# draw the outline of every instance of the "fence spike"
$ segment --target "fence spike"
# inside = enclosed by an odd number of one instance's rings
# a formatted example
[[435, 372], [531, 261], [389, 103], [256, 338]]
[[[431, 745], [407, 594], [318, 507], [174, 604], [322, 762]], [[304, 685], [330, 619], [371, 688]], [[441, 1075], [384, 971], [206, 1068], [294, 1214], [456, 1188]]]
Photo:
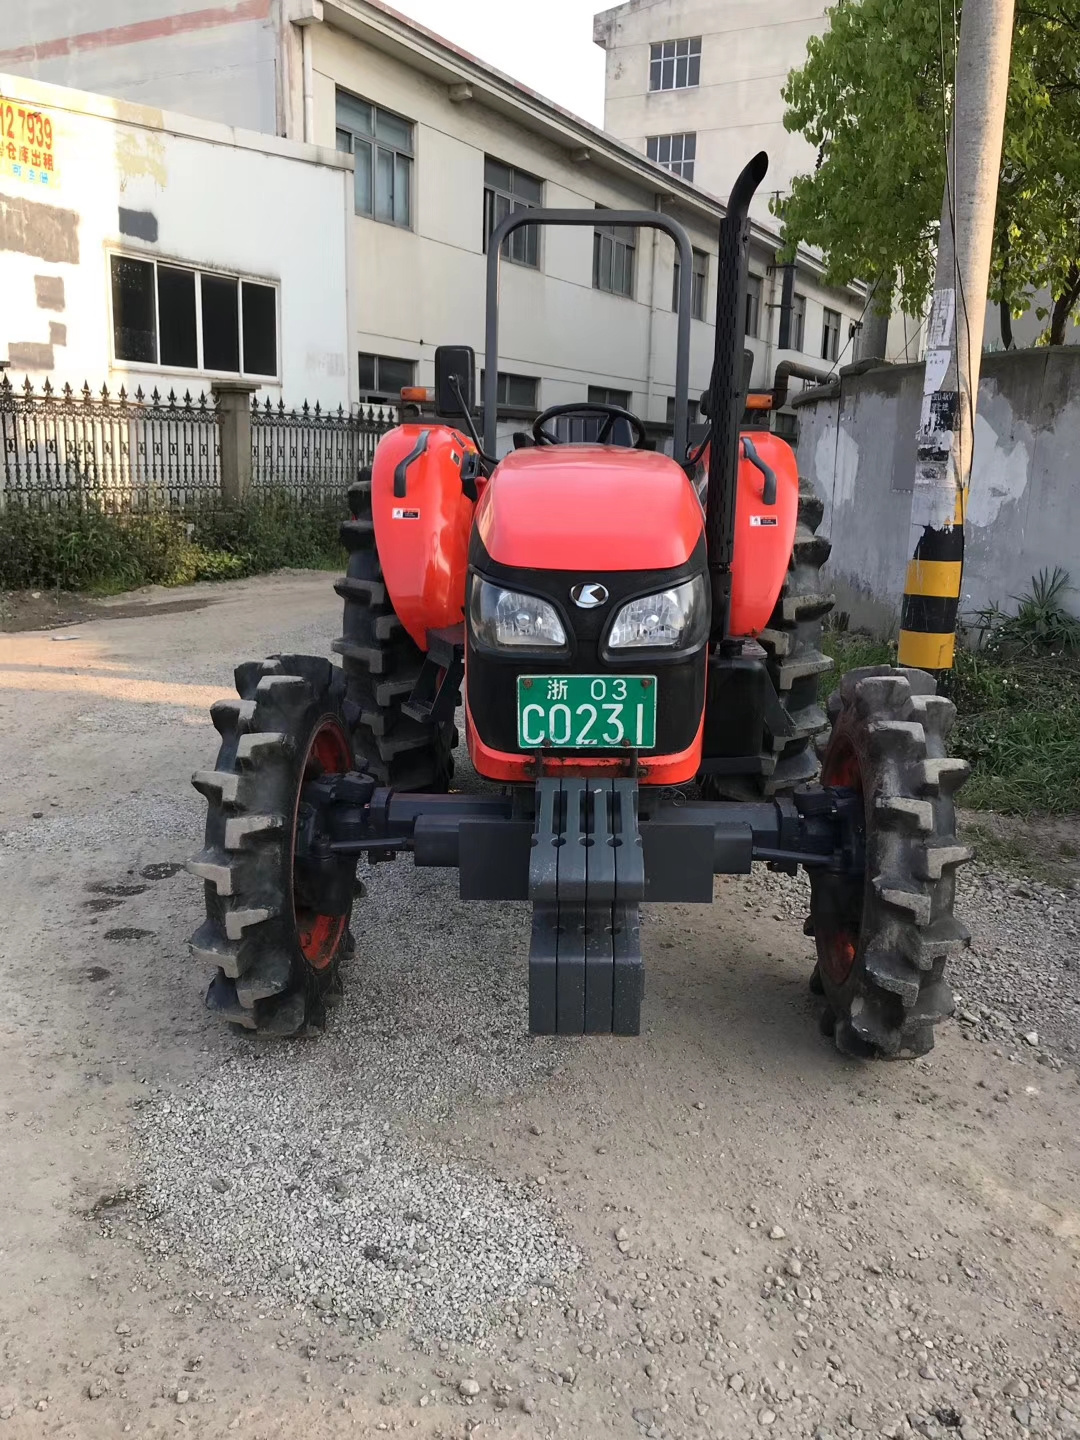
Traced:
[[31, 397], [33, 394], [33, 388], [28, 375], [24, 379], [24, 383], [22, 388], [27, 398]]
[[136, 403], [141, 406], [145, 400], [145, 396], [140, 383], [136, 389], [134, 398]]
[[305, 418], [309, 416], [309, 405], [306, 399], [305, 399], [302, 405], [302, 412]]
[[100, 397], [103, 403], [108, 403], [109, 399], [109, 392], [106, 384], [103, 384], [101, 388]]
[[[69, 382], [66, 382], [63, 388], [62, 394], [65, 402], [71, 402], [73, 398], [73, 393], [72, 388]], [[3, 385], [0, 385], [0, 391], [3, 391]]]
[[156, 406], [160, 405], [161, 398], [156, 386], [155, 386], [150, 395], [150, 401], [152, 405]]
[[285, 406], [284, 402], [283, 397], [279, 398], [278, 407], [277, 407], [280, 415], [284, 416], [285, 412]]
[[190, 389], [186, 389], [183, 398], [184, 407], [188, 409], [192, 408], [193, 403]]
[[119, 390], [117, 398], [120, 405], [125, 407], [127, 403], [127, 394], [126, 389], [123, 384], [122, 384]]

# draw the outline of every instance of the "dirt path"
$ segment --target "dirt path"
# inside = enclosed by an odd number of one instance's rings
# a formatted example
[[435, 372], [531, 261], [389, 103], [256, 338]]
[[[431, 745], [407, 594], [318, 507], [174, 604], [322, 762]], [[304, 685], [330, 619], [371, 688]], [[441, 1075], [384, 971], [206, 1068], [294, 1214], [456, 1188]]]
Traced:
[[[338, 621], [328, 577], [289, 575], [144, 597], [118, 617], [0, 638], [0, 742], [5, 779], [0, 817], [0, 965], [0, 1436], [237, 1435], [244, 1440], [398, 1433], [428, 1437], [783, 1437], [1080, 1435], [1080, 1199], [1077, 1074], [1060, 1049], [1023, 1041], [1018, 1003], [990, 964], [963, 977], [986, 986], [1002, 1024], [972, 1015], [946, 1025], [928, 1062], [867, 1067], [843, 1060], [817, 1032], [798, 887], [772, 875], [718, 882], [714, 907], [656, 907], [646, 916], [646, 1032], [638, 1041], [546, 1041], [525, 1036], [525, 910], [461, 905], [451, 874], [386, 865], [371, 872], [346, 999], [320, 1042], [269, 1048], [238, 1041], [211, 1024], [185, 942], [201, 911], [199, 889], [178, 866], [198, 845], [203, 805], [187, 781], [214, 749], [206, 712], [238, 660], [280, 649], [325, 653]], [[1014, 922], [1008, 878], [989, 873], [966, 889], [976, 944], [1009, 957], [1011, 984], [1022, 991], [1026, 913]], [[1032, 904], [1073, 926], [1040, 960], [1042, 991], [1075, 963], [1080, 899], [1040, 889]], [[160, 599], [207, 601], [196, 609], [139, 614]]]

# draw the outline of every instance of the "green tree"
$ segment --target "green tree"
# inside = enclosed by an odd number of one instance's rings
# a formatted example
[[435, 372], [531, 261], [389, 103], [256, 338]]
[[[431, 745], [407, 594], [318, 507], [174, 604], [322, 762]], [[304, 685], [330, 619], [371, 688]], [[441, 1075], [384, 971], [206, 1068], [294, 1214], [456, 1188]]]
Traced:
[[[800, 241], [821, 248], [834, 284], [860, 279], [877, 284], [875, 305], [884, 310], [898, 300], [909, 313], [920, 313], [930, 297], [945, 172], [945, 138], [950, 126], [958, 12], [936, 0], [859, 0], [832, 8], [828, 32], [809, 41], [806, 64], [791, 73], [784, 91], [786, 129], [802, 134], [818, 151], [816, 172], [794, 178], [789, 196], [774, 203], [790, 250]], [[1043, 338], [1048, 344], [1063, 344], [1067, 322], [1080, 305], [1080, 7], [1075, 0], [1018, 0], [991, 275], [991, 298], [1000, 305], [1007, 339], [1009, 317], [1029, 309], [1033, 291], [1049, 291], [1053, 304], [1036, 312], [1049, 322]]]

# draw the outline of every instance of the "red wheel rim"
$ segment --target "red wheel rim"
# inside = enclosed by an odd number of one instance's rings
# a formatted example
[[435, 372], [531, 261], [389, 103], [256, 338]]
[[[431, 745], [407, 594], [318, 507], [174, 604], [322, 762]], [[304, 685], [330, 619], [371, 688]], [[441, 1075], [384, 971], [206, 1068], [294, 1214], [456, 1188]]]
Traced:
[[[820, 965], [830, 980], [837, 986], [845, 985], [856, 961], [862, 916], [863, 900], [862, 886], [849, 883], [830, 886], [825, 917], [815, 920], [815, 933], [818, 944]], [[862, 771], [854, 748], [845, 740], [834, 750], [822, 771], [822, 785], [853, 789], [862, 799], [863, 793]]]
[[[346, 926], [346, 917], [322, 914], [304, 905], [298, 891], [294, 875], [292, 889], [293, 910], [298, 944], [307, 963], [317, 971], [326, 969], [336, 953]], [[334, 717], [328, 717], [320, 722], [313, 734], [304, 759], [302, 783], [319, 775], [347, 773], [352, 767], [351, 747], [341, 724]], [[298, 791], [293, 820], [292, 843], [294, 854], [300, 795]]]

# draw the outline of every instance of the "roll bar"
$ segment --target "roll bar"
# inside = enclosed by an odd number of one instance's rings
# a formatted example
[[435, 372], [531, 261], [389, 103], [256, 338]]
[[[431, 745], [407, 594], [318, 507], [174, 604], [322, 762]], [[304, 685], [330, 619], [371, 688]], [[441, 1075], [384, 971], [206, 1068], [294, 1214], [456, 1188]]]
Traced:
[[494, 230], [488, 240], [486, 295], [485, 368], [483, 401], [484, 449], [488, 455], [495, 455], [497, 440], [497, 416], [499, 285], [501, 247], [507, 236], [522, 225], [587, 226], [593, 229], [596, 225], [650, 228], [664, 231], [673, 239], [679, 253], [680, 273], [675, 382], [674, 453], [678, 460], [686, 454], [688, 431], [691, 297], [693, 263], [691, 242], [683, 226], [671, 217], [652, 211], [537, 208], [510, 213]]

